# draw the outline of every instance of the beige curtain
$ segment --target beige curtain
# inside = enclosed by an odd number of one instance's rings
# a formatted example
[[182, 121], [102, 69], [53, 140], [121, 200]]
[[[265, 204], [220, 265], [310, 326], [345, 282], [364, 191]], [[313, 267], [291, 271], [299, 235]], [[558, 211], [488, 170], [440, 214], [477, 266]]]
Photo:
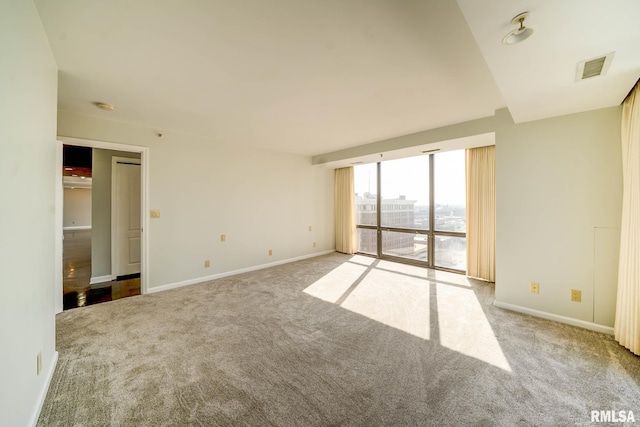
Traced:
[[357, 252], [356, 236], [354, 190], [354, 178], [353, 167], [335, 169], [334, 191], [335, 219], [335, 231], [336, 251], [349, 254], [353, 254]]
[[466, 149], [466, 201], [467, 247], [467, 275], [495, 282], [495, 251], [496, 217], [495, 161], [495, 146]]
[[621, 128], [623, 172], [623, 196], [620, 252], [616, 312], [614, 331], [616, 340], [635, 354], [640, 356], [640, 95], [639, 82], [623, 103]]

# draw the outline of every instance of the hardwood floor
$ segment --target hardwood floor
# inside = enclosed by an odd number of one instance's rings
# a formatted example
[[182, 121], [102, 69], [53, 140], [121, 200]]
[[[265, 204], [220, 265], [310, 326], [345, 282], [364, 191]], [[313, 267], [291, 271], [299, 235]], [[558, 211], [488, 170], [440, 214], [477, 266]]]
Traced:
[[91, 275], [91, 230], [75, 230], [71, 231], [64, 231], [63, 252], [63, 268], [64, 276], [63, 285], [64, 293], [75, 291], [83, 291], [88, 288]]
[[91, 230], [68, 230], [64, 232], [63, 281], [63, 310], [105, 302], [140, 294], [140, 277], [130, 279], [106, 282], [90, 285], [91, 273]]

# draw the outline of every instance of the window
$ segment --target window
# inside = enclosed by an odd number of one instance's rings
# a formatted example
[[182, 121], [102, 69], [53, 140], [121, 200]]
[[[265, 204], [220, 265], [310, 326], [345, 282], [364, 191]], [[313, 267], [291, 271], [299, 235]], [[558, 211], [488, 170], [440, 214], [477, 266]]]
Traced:
[[381, 226], [386, 227], [429, 230], [429, 160], [428, 156], [417, 157], [388, 161], [381, 163], [381, 203], [382, 207]]
[[[435, 233], [434, 252], [434, 266], [466, 271], [466, 212], [465, 150], [447, 152], [434, 154], [434, 227]], [[437, 233], [445, 232], [450, 234]]]
[[465, 154], [464, 150], [458, 150], [449, 152], [434, 154], [434, 183], [435, 221], [435, 230], [439, 231], [466, 232], [466, 194], [465, 171]]
[[465, 176], [465, 150], [459, 150], [416, 157], [388, 161], [354, 167], [356, 222], [358, 234], [358, 251], [379, 257], [386, 257], [420, 263], [439, 268], [466, 271], [466, 199]]
[[376, 164], [369, 164], [354, 167], [355, 208], [356, 218], [358, 246], [358, 252], [374, 255], [378, 255], [377, 246], [377, 235], [376, 231], [377, 221], [377, 198], [378, 176]]
[[418, 234], [407, 232], [402, 232], [383, 230], [381, 231], [382, 245], [382, 254], [412, 260], [428, 262], [428, 254], [427, 247], [428, 243], [426, 234], [423, 236]]
[[357, 228], [358, 252], [372, 255], [377, 256], [377, 233], [375, 229]]

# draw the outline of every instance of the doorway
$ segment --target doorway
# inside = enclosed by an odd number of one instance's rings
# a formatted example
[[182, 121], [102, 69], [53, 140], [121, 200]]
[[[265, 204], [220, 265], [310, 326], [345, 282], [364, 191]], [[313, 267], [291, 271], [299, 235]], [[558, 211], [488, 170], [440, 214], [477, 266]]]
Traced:
[[[89, 148], [92, 154], [91, 189], [91, 218], [89, 227], [84, 224], [83, 230], [70, 228], [68, 211], [66, 204], [65, 190], [57, 192], [56, 205], [57, 225], [60, 229], [62, 243], [57, 251], [60, 255], [57, 259], [62, 278], [56, 284], [56, 294], [63, 298], [56, 297], [56, 313], [71, 308], [103, 302], [145, 293], [146, 289], [146, 239], [144, 233], [146, 219], [141, 213], [145, 211], [147, 177], [145, 162], [148, 148], [69, 138], [59, 138], [59, 152], [64, 152], [66, 146]], [[113, 162], [116, 159], [126, 158], [126, 163], [134, 164], [137, 172], [134, 176], [133, 182], [127, 182], [130, 176], [123, 175], [120, 183], [127, 187], [126, 199], [131, 202], [126, 215], [137, 231], [137, 236], [131, 236], [128, 243], [133, 252], [127, 254], [129, 265], [128, 274], [118, 274], [115, 269], [117, 263], [112, 258], [112, 251], [117, 255], [121, 252], [112, 247], [112, 230], [115, 226], [115, 221], [112, 217], [112, 205], [117, 212], [116, 193], [112, 194], [113, 183], [118, 181], [112, 174]], [[64, 155], [58, 155], [59, 169], [64, 171]]]
[[112, 279], [119, 280], [126, 278], [140, 277], [140, 240], [141, 236], [140, 175], [140, 161], [136, 159], [112, 156], [112, 181], [111, 194], [112, 198], [111, 209], [111, 269]]
[[91, 267], [92, 179], [92, 147], [63, 146], [62, 167], [63, 204], [63, 308], [66, 309], [93, 303], [94, 294], [90, 288]]

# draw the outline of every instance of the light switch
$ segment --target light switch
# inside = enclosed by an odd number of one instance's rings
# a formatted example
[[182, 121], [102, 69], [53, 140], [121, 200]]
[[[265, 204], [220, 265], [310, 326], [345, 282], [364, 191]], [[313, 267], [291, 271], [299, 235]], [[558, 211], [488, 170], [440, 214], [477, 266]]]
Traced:
[[153, 218], [160, 218], [160, 211], [158, 210], [151, 210], [150, 213], [150, 217]]

